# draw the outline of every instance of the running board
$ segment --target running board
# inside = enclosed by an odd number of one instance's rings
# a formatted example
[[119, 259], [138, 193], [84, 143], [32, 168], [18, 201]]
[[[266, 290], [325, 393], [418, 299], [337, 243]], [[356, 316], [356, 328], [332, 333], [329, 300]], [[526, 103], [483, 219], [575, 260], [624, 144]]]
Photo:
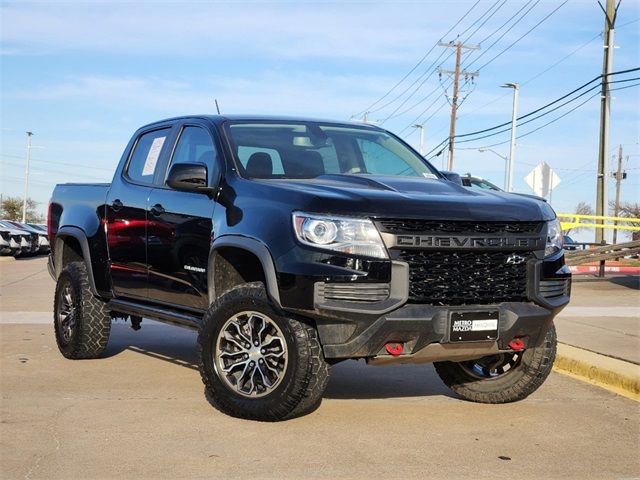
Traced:
[[146, 305], [130, 301], [119, 299], [111, 299], [106, 306], [110, 311], [125, 313], [126, 314], [149, 318], [157, 321], [191, 329], [198, 330], [201, 324], [201, 317], [192, 314], [180, 312], [159, 307]]

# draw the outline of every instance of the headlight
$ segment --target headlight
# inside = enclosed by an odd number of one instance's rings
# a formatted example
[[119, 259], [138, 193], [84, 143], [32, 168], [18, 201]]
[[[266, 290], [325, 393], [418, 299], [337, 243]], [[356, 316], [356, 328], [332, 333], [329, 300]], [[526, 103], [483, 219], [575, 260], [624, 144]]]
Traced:
[[563, 246], [563, 235], [560, 222], [557, 218], [555, 220], [547, 222], [547, 235], [545, 251], [545, 256], [549, 256], [554, 254], [562, 250]]
[[297, 238], [301, 243], [315, 247], [337, 251], [350, 254], [381, 258], [388, 258], [386, 250], [378, 232], [371, 220], [366, 219], [308, 214], [296, 211], [293, 215], [293, 225]]

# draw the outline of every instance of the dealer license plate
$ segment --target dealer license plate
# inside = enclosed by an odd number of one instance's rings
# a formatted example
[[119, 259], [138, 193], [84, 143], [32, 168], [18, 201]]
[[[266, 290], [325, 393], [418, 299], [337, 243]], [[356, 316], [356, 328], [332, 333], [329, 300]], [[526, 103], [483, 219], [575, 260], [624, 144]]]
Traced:
[[450, 342], [456, 342], [483, 341], [496, 340], [498, 336], [499, 311], [472, 311], [450, 312]]

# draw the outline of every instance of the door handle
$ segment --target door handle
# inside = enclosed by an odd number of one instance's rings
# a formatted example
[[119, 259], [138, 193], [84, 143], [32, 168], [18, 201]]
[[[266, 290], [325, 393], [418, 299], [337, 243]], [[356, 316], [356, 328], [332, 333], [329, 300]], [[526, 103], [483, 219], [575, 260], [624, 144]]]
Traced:
[[150, 208], [150, 212], [155, 216], [159, 216], [165, 213], [165, 209], [160, 204], [156, 204]]
[[111, 209], [115, 212], [116, 212], [120, 211], [123, 207], [124, 206], [122, 202], [118, 199], [117, 199], [113, 201], [111, 205]]

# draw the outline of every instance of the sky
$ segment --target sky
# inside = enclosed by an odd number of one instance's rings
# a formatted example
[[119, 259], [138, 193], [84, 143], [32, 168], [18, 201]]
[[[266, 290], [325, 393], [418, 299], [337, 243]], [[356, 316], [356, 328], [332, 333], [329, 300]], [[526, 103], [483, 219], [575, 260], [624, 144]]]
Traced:
[[[463, 69], [480, 74], [464, 85], [457, 126], [460, 135], [511, 121], [512, 90], [499, 87], [506, 82], [521, 83], [519, 113], [529, 113], [600, 75], [602, 67], [604, 15], [595, 0], [536, 0], [380, 1], [267, 1], [111, 1], [0, 2], [1, 135], [0, 162], [2, 195], [23, 196], [26, 131], [34, 132], [29, 192], [43, 212], [56, 182], [109, 182], [131, 133], [144, 124], [171, 116], [215, 112], [216, 97], [223, 113], [283, 114], [344, 120], [359, 118], [368, 110], [367, 118], [418, 146], [419, 132], [410, 125], [424, 123], [425, 151], [433, 153], [448, 134], [450, 114], [448, 76], [439, 76], [435, 68], [454, 69], [453, 51], [435, 44], [459, 39], [481, 48], [463, 51]], [[571, 212], [580, 200], [595, 206], [600, 101], [596, 90], [517, 130], [520, 135], [562, 116], [551, 124], [518, 140], [515, 159], [514, 190], [532, 193], [523, 178], [542, 160], [552, 167], [561, 180], [550, 201], [557, 212]], [[610, 156], [616, 155], [622, 145], [627, 179], [622, 182], [622, 201], [638, 202], [640, 187], [640, 86], [614, 91], [611, 106]], [[453, 170], [478, 175], [503, 186], [505, 156], [509, 155], [509, 132], [457, 146]], [[640, 0], [623, 0], [618, 12], [613, 71], [640, 67]], [[640, 71], [615, 78], [640, 78]], [[477, 149], [497, 143], [492, 153]], [[609, 195], [614, 198], [615, 184], [609, 180]], [[431, 159], [440, 168], [443, 155]]]

